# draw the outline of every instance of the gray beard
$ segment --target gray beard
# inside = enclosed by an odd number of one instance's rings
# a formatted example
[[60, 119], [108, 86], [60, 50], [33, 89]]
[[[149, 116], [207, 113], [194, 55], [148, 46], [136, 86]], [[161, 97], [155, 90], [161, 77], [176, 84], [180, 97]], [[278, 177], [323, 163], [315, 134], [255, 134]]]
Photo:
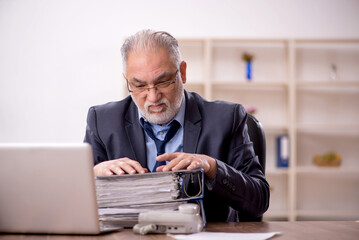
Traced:
[[[146, 119], [148, 121], [151, 123], [160, 125], [165, 124], [171, 121], [179, 111], [184, 93], [184, 89], [183, 84], [181, 81], [175, 93], [175, 96], [174, 103], [171, 105], [168, 100], [164, 98], [159, 101], [155, 103], [149, 102], [146, 101], [143, 108], [140, 107], [134, 98], [131, 93], [131, 95], [132, 99], [139, 108], [141, 113]], [[148, 107], [153, 104], [165, 104], [166, 106], [166, 111], [161, 113], [162, 114], [154, 114], [150, 112], [149, 113]]]

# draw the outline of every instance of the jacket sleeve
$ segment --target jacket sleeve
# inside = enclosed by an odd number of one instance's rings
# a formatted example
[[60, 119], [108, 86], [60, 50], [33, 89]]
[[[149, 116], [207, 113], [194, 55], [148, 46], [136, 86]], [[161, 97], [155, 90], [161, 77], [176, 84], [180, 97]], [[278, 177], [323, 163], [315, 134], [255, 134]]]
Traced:
[[232, 137], [229, 150], [228, 159], [216, 159], [217, 165], [217, 174], [216, 179], [209, 184], [207, 184], [208, 189], [223, 197], [233, 209], [237, 210], [243, 215], [254, 217], [260, 217], [268, 209], [269, 203], [269, 185], [266, 180], [260, 164], [257, 157], [254, 153], [253, 145], [249, 138], [246, 122], [247, 118], [247, 114], [245, 110], [241, 105], [238, 105], [233, 115]]
[[87, 121], [86, 132], [85, 136], [84, 141], [85, 142], [89, 143], [92, 147], [93, 153], [94, 165], [95, 165], [103, 161], [108, 160], [107, 154], [106, 153], [105, 146], [100, 137], [98, 131], [96, 111], [95, 107], [91, 107], [88, 112]]

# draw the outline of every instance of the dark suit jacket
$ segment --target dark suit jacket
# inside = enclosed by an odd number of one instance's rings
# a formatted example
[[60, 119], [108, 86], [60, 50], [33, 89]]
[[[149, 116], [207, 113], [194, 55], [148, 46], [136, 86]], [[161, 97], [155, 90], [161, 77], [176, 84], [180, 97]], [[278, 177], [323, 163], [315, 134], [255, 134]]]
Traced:
[[[249, 221], [256, 220], [267, 210], [269, 203], [269, 187], [253, 149], [252, 143], [249, 138], [246, 125], [247, 113], [241, 105], [222, 101], [208, 102], [195, 93], [189, 93], [185, 91], [186, 103], [184, 129], [183, 152], [205, 154], [216, 159], [218, 167], [216, 181], [206, 181], [204, 204], [207, 221]], [[85, 141], [92, 145], [95, 164], [108, 160], [126, 157], [138, 161], [143, 167], [147, 167], [146, 149], [144, 132], [139, 123], [137, 107], [129, 96], [121, 101], [108, 103], [103, 105], [91, 107], [88, 114]]]

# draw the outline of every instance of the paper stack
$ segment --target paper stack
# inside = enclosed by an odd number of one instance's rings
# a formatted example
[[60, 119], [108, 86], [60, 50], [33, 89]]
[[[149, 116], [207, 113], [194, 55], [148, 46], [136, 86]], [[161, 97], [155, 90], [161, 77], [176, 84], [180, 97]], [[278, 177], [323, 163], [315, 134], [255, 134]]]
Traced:
[[[184, 171], [139, 174], [131, 175], [120, 175], [96, 177], [96, 189], [99, 212], [100, 223], [107, 226], [116, 226], [131, 227], [138, 222], [138, 215], [143, 212], [158, 210], [177, 210], [179, 205], [189, 200], [199, 199], [203, 197], [202, 185], [203, 185], [203, 170], [182, 170]], [[186, 189], [188, 184], [195, 184], [200, 185], [198, 194], [194, 196], [188, 196]], [[194, 181], [195, 175], [197, 182]]]

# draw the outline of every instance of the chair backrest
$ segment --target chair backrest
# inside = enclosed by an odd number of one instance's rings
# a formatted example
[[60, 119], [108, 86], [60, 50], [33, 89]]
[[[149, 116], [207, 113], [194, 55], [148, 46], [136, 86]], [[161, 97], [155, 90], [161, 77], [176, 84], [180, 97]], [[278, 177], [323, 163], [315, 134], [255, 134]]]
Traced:
[[248, 133], [250, 138], [253, 143], [253, 145], [255, 153], [258, 157], [258, 158], [263, 170], [264, 175], [265, 174], [266, 160], [266, 147], [265, 134], [263, 128], [261, 124], [253, 115], [249, 114], [248, 115], [247, 121]]

